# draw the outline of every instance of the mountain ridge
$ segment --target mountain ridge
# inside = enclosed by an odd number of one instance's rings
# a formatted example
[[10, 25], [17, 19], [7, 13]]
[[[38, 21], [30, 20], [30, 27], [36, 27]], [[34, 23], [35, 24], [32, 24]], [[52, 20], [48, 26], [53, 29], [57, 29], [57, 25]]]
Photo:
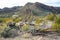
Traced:
[[[20, 15], [18, 14], [23, 14], [23, 15], [30, 12], [31, 14], [31, 11], [33, 15], [37, 15], [41, 16], [42, 15], [46, 15], [50, 13], [50, 12], [55, 14], [59, 14], [60, 12], [60, 7], [55, 7], [46, 5], [42, 3], [37, 2], [33, 3], [29, 2], [25, 5], [23, 6], [17, 6], [10, 8], [6, 8], [0, 9], [0, 14], [4, 14], [2, 13], [6, 14], [6, 13], [14, 15], [15, 14]], [[27, 11], [28, 10], [30, 11]]]

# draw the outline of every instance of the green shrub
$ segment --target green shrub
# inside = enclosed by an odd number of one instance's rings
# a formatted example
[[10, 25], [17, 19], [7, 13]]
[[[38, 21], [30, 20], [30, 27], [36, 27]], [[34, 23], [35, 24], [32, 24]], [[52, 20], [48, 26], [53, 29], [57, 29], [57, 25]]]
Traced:
[[24, 24], [21, 29], [23, 31], [27, 31], [28, 29], [28, 25], [26, 24]]
[[18, 36], [18, 31], [15, 29], [7, 28], [3, 31], [5, 32], [2, 32], [1, 36], [5, 38], [11, 37], [15, 37]]
[[56, 23], [60, 24], [60, 17], [57, 17], [54, 19], [55, 23]]
[[60, 31], [60, 24], [56, 23], [53, 23], [52, 26], [52, 30], [55, 31]]
[[38, 24], [42, 21], [41, 20], [40, 18], [36, 18], [35, 23]]
[[7, 27], [6, 24], [0, 24], [0, 33], [2, 33], [5, 29]]
[[50, 20], [53, 21], [55, 17], [55, 15], [54, 14], [50, 14], [45, 17], [46, 20]]

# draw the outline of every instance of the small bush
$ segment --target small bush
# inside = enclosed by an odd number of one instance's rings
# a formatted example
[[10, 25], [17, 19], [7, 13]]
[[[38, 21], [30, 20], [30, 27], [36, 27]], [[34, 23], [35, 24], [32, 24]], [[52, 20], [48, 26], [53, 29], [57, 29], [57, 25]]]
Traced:
[[54, 22], [60, 24], [60, 17], [57, 17], [57, 19], [56, 17], [54, 21], [56, 21]]
[[21, 29], [23, 30], [21, 31], [27, 31], [28, 29], [28, 25], [26, 24], [24, 24]]
[[5, 29], [7, 27], [6, 24], [0, 24], [0, 33], [2, 33]]
[[5, 31], [0, 35], [5, 38], [11, 37], [15, 37], [18, 36], [18, 33], [16, 29], [6, 28]]
[[56, 23], [53, 23], [52, 26], [52, 30], [55, 31], [60, 31], [60, 24]]
[[35, 23], [38, 24], [42, 21], [41, 20], [40, 18], [36, 18]]
[[50, 14], [45, 17], [46, 20], [50, 20], [53, 21], [55, 17], [55, 15], [54, 14]]

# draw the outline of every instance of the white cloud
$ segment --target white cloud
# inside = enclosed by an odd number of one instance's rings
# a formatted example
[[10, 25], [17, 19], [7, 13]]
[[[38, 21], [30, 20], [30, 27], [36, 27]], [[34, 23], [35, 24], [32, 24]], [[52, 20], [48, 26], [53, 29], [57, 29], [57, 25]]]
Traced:
[[56, 2], [60, 2], [60, 0], [0, 0], [0, 8], [7, 7], [17, 6], [21, 5], [19, 6], [24, 5], [28, 2], [40, 2], [48, 5], [59, 6], [60, 6], [60, 5], [56, 4]]

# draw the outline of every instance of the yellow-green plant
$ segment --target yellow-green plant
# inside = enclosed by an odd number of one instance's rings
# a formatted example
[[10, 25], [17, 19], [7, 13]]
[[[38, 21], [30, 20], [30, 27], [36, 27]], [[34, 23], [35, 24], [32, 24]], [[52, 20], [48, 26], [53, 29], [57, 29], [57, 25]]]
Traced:
[[12, 22], [18, 22], [22, 21], [22, 18], [18, 17], [19, 18], [15, 18], [11, 19], [14, 21]]
[[2, 33], [5, 29], [7, 27], [6, 24], [2, 24], [1, 26], [0, 24], [0, 33]]
[[60, 24], [60, 17], [57, 17], [54, 19], [55, 23], [56, 23]]
[[38, 24], [42, 21], [41, 20], [40, 18], [36, 18], [35, 23]]
[[55, 31], [60, 31], [60, 24], [56, 23], [53, 23], [52, 26], [52, 30]]
[[28, 29], [28, 25], [26, 24], [24, 24], [21, 29], [24, 31], [27, 31]]
[[50, 14], [45, 17], [46, 20], [52, 20], [50, 21], [54, 20], [55, 16], [53, 13]]

